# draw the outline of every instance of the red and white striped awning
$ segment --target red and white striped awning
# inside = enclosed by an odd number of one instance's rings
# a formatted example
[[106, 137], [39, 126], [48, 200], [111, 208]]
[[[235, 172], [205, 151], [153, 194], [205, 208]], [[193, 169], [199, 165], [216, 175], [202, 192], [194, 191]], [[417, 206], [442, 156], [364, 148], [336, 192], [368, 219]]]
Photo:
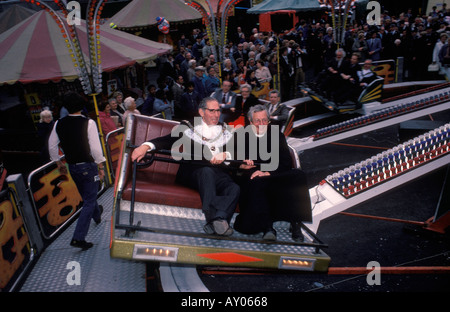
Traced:
[[[71, 81], [78, 77], [77, 71], [72, 60], [71, 54], [63, 37], [60, 28], [50, 14], [43, 10], [33, 15], [0, 35], [0, 85], [6, 84], [39, 82], [43, 83], [51, 81], [57, 82], [63, 79]], [[170, 45], [156, 42], [113, 29], [106, 25], [102, 25], [100, 34], [102, 70], [108, 72], [116, 69], [151, 60], [172, 50]], [[89, 53], [85, 22], [81, 20], [81, 25], [77, 26], [77, 33], [86, 63], [89, 63]]]
[[157, 24], [156, 17], [163, 17], [171, 23], [185, 23], [198, 21], [202, 18], [199, 12], [187, 5], [181, 0], [134, 0], [108, 20], [113, 23], [118, 26], [116, 27], [127, 29], [138, 29], [143, 28]]

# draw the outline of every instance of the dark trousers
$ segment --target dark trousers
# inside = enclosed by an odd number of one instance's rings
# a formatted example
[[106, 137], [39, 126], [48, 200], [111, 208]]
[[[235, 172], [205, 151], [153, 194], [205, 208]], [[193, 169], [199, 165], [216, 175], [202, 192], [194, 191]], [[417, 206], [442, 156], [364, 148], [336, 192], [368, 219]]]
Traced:
[[69, 164], [69, 170], [72, 178], [75, 183], [83, 201], [83, 206], [81, 210], [73, 236], [73, 240], [84, 241], [89, 229], [91, 218], [98, 221], [100, 218], [100, 210], [97, 203], [97, 194], [99, 187], [99, 181], [96, 181], [95, 177], [98, 176], [98, 169], [96, 163], [84, 163], [80, 164]]
[[306, 176], [302, 170], [294, 169], [285, 172], [276, 174], [266, 177], [258, 177], [251, 180], [247, 178], [240, 179], [241, 195], [239, 203], [240, 212], [234, 224], [234, 229], [245, 234], [255, 234], [270, 229], [275, 221], [285, 221], [292, 222], [311, 221], [312, 217], [311, 206], [308, 187], [306, 181]]
[[209, 222], [219, 218], [225, 219], [229, 223], [236, 208], [239, 198], [240, 192], [240, 188], [233, 180], [230, 175], [220, 168], [210, 167], [202, 167], [193, 171], [189, 178], [189, 185], [199, 191], [202, 203], [202, 210], [205, 215], [206, 221]]

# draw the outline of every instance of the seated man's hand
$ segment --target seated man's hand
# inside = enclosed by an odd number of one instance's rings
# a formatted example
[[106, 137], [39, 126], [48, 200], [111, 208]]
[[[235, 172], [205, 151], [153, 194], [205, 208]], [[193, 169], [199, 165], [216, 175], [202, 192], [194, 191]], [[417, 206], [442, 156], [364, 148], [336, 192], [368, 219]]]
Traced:
[[134, 149], [131, 156], [131, 160], [133, 161], [137, 160], [139, 162], [146, 154], [149, 149], [149, 146], [145, 145], [142, 145]]
[[242, 169], [246, 170], [251, 169], [255, 167], [253, 160], [244, 160], [244, 163], [246, 164], [241, 164], [239, 168]]
[[255, 171], [251, 176], [250, 179], [255, 179], [253, 178], [259, 177], [270, 176], [270, 172], [265, 172], [258, 170], [259, 171]]
[[210, 161], [212, 165], [213, 164], [219, 164], [223, 163], [226, 159], [226, 153], [224, 152], [217, 154], [212, 157]]

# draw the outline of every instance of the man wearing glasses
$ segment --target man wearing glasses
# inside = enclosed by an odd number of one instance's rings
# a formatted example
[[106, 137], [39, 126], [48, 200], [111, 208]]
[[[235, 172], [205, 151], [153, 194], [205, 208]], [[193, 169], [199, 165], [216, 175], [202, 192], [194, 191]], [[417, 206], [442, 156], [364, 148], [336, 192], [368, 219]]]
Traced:
[[183, 150], [184, 154], [189, 150], [195, 153], [200, 150], [202, 155], [194, 154], [192, 159], [200, 161], [190, 162], [181, 162], [177, 173], [176, 182], [198, 190], [202, 203], [202, 210], [205, 216], [206, 222], [203, 230], [208, 234], [214, 234], [228, 236], [232, 234], [233, 230], [229, 225], [239, 199], [240, 190], [238, 185], [233, 181], [226, 167], [226, 159], [231, 159], [231, 154], [226, 151], [226, 144], [233, 138], [233, 134], [226, 125], [219, 122], [221, 112], [219, 103], [215, 98], [207, 97], [202, 100], [199, 106], [198, 112], [201, 118], [200, 122], [193, 124], [181, 125], [171, 133], [179, 133], [180, 137], [169, 135], [155, 139], [150, 142], [145, 142], [134, 150], [131, 157], [132, 161], [140, 161], [149, 150], [171, 150], [173, 146], [182, 141], [183, 147], [188, 147]]

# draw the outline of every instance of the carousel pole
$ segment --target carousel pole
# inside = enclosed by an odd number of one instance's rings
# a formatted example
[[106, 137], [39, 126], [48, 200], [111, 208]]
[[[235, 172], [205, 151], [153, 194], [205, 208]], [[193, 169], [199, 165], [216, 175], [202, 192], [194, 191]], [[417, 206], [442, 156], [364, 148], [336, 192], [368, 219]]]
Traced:
[[319, 3], [321, 3], [321, 7], [326, 7], [330, 9], [333, 29], [335, 40], [337, 44], [338, 48], [345, 43], [345, 32], [347, 24], [348, 15], [353, 4], [354, 4], [355, 0], [319, 0]]
[[[87, 7], [86, 18], [87, 16], [86, 24], [88, 39], [91, 73], [91, 83], [93, 92], [89, 94], [93, 99], [95, 114], [98, 127], [99, 136], [103, 152], [106, 157], [107, 152], [105, 139], [103, 133], [101, 123], [99, 116], [99, 112], [97, 100], [97, 95], [102, 94], [102, 75], [100, 51], [101, 47], [100, 42], [100, 15], [103, 9], [104, 4], [104, 0], [90, 0]], [[111, 171], [109, 161], [105, 161], [106, 169], [106, 176], [108, 185], [112, 184]]]
[[280, 79], [281, 75], [280, 60], [280, 49], [279, 38], [280, 37], [276, 36], [277, 46], [277, 72], [276, 87], [276, 91], [277, 89], [280, 93], [281, 91]]
[[[99, 136], [102, 147], [102, 148], [104, 155], [107, 155], [106, 144], [102, 129], [101, 122], [100, 122], [98, 106], [97, 101], [97, 97], [98, 93], [93, 93], [89, 95], [92, 96], [94, 105], [96, 119], [97, 119], [98, 128]], [[112, 184], [111, 170], [110, 166], [109, 161], [105, 162], [106, 167], [106, 171], [107, 175], [106, 176], [108, 180], [107, 179], [107, 184], [110, 185]]]
[[203, 21], [207, 29], [208, 35], [210, 42], [214, 43], [213, 53], [219, 66], [219, 79], [222, 84], [221, 71], [222, 73], [223, 53], [223, 49], [225, 44], [228, 24], [228, 17], [234, 6], [242, 0], [235, 0], [219, 1], [217, 8], [217, 17], [213, 6], [209, 0], [205, 0], [203, 6], [200, 2], [192, 0], [185, 0], [184, 2], [198, 11], [202, 15]]

